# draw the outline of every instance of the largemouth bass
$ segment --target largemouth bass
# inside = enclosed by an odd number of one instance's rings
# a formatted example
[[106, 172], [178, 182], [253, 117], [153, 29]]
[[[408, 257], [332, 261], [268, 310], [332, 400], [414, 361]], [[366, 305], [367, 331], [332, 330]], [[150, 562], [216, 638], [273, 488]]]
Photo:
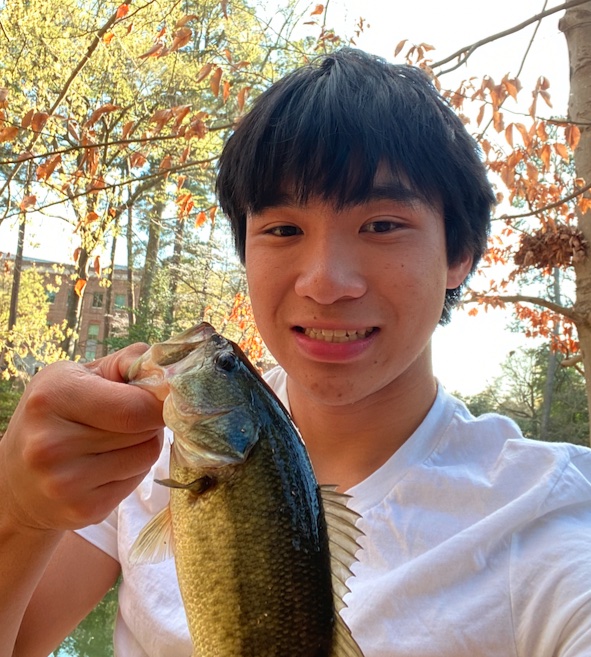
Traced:
[[306, 450], [288, 414], [236, 344], [216, 333], [212, 326], [204, 323], [149, 349], [129, 370], [128, 382], [147, 388], [164, 401], [164, 421], [174, 434], [170, 462], [170, 479], [158, 482], [170, 488], [170, 504], [141, 531], [132, 551], [132, 562], [159, 561], [173, 553], [195, 657], [363, 657], [360, 650], [340, 616], [360, 532], [355, 527], [356, 514], [346, 507], [346, 498], [331, 487], [318, 487]]

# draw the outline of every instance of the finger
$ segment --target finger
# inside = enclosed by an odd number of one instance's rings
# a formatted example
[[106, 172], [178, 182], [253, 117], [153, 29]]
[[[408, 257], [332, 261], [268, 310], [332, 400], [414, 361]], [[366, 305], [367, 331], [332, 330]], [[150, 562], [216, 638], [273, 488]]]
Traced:
[[118, 433], [138, 433], [149, 430], [157, 430], [163, 426], [162, 413], [162, 403], [147, 391], [121, 382], [112, 382], [76, 363], [65, 363], [59, 368], [45, 368], [43, 378], [38, 380], [28, 393], [27, 400], [27, 409], [33, 419], [45, 425], [51, 417]]

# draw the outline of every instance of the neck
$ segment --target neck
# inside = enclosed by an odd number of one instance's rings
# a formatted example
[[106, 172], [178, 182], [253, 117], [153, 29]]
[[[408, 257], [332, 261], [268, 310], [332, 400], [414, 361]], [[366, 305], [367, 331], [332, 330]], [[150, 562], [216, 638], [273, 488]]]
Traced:
[[420, 376], [403, 374], [386, 387], [376, 393], [353, 404], [341, 405], [327, 405], [317, 398], [311, 398], [293, 379], [288, 379], [288, 390], [292, 416], [305, 442], [319, 483], [337, 485], [340, 491], [344, 491], [365, 479], [380, 467], [399, 449], [421, 424], [435, 400], [437, 385], [432, 373], [430, 359]]

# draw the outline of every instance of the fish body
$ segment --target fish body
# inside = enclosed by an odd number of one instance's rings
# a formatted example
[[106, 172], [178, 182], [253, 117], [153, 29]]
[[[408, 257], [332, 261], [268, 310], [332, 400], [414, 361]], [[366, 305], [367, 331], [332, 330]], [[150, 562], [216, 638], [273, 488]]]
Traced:
[[357, 545], [354, 517], [334, 489], [320, 490], [304, 446], [285, 409], [235, 344], [221, 336], [209, 324], [202, 324], [170, 340], [153, 346], [130, 370], [129, 381], [148, 388], [164, 400], [164, 419], [175, 435], [171, 450], [170, 478], [160, 483], [170, 487], [170, 505], [140, 533], [132, 556], [135, 561], [163, 559], [172, 551], [196, 657], [361, 657], [361, 652], [338, 614]]

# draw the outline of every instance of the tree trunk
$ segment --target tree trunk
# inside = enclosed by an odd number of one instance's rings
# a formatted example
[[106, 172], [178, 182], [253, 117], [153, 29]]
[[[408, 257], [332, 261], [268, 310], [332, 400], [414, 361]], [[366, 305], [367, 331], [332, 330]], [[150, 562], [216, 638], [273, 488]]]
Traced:
[[[577, 177], [583, 178], [586, 183], [591, 183], [591, 1], [566, 11], [558, 26], [565, 35], [568, 47], [570, 68], [570, 91], [568, 113], [569, 120], [577, 124], [581, 132], [581, 138], [574, 154], [575, 169]], [[588, 404], [591, 409], [591, 252], [584, 261], [575, 265], [576, 283], [576, 293], [575, 310], [580, 318], [577, 325], [585, 374]], [[577, 210], [578, 226], [591, 246], [591, 209], [583, 213]]]
[[174, 246], [170, 270], [170, 295], [167, 306], [165, 316], [165, 329], [163, 337], [170, 338], [174, 330], [174, 325], [176, 310], [176, 296], [179, 280], [179, 274], [183, 244], [185, 222], [183, 218], [179, 216], [176, 222], [174, 236]]
[[113, 227], [113, 234], [110, 258], [110, 272], [108, 276], [108, 280], [109, 284], [106, 289], [105, 294], [105, 303], [104, 307], [105, 311], [103, 322], [103, 336], [101, 350], [102, 357], [108, 355], [109, 350], [108, 339], [110, 335], [110, 331], [111, 325], [115, 312], [113, 300], [113, 286], [115, 275], [115, 269], [116, 251], [118, 231], [118, 226], [119, 220], [117, 218]]
[[19, 222], [17, 249], [15, 255], [12, 286], [9, 311], [8, 330], [10, 331], [16, 326], [18, 311], [18, 305], [24, 248], [26, 224], [25, 220], [26, 214], [23, 212]]
[[[548, 440], [549, 434], [549, 426], [554, 394], [555, 382], [558, 365], [558, 359], [556, 351], [550, 348], [548, 358], [541, 416], [539, 439], [544, 441]], [[553, 286], [553, 301], [558, 304], [561, 304], [560, 282], [560, 270], [555, 268], [553, 274], [554, 279]], [[553, 336], [558, 336], [560, 331], [560, 321], [554, 321]]]
[[133, 262], [134, 264], [133, 249], [133, 205], [129, 205], [128, 210], [128, 217], [126, 235], [127, 259], [127, 265], [128, 303], [128, 326], [129, 330], [135, 325], [135, 298], [134, 275]]
[[60, 345], [62, 350], [67, 354], [69, 359], [73, 360], [75, 356], [78, 343], [79, 331], [85, 287], [82, 288], [78, 294], [75, 290], [75, 285], [78, 280], [82, 280], [87, 281], [88, 275], [88, 269], [89, 255], [86, 249], [81, 249], [76, 268], [76, 274], [74, 284], [71, 288], [67, 306], [66, 317], [66, 336]]

